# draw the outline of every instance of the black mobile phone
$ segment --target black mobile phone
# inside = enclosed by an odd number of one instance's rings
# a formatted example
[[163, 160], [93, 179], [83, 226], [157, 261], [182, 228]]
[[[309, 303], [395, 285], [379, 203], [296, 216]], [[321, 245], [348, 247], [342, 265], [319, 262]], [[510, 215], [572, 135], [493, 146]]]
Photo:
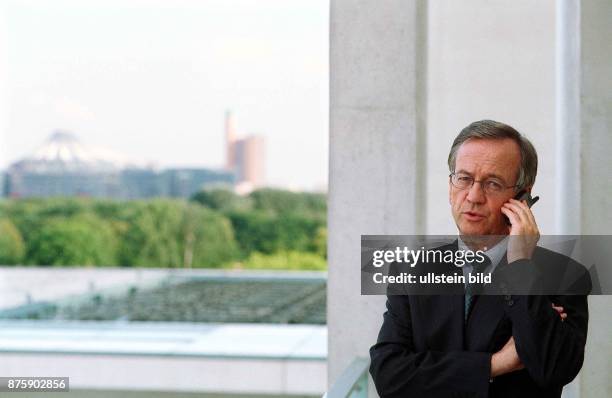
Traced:
[[[520, 191], [513, 199], [521, 201], [525, 200], [526, 201], [529, 208], [530, 208], [539, 200], [539, 196], [533, 197], [531, 195], [528, 191], [524, 190]], [[504, 217], [506, 224], [510, 226], [512, 224], [511, 223], [508, 217], [504, 215]]]

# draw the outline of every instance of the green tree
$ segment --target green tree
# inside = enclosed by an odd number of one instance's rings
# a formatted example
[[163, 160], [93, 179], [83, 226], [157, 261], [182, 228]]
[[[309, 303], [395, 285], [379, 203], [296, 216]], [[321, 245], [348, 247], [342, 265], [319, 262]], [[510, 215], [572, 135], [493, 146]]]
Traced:
[[[326, 208], [325, 195], [269, 189], [256, 191], [246, 198], [222, 189], [201, 191], [191, 201], [162, 199], [130, 201], [94, 200], [86, 198], [63, 198], [7, 200], [0, 202], [0, 219], [9, 218], [16, 228], [5, 236], [21, 236], [25, 249], [24, 264], [77, 264], [158, 267], [218, 267], [238, 258], [246, 258], [255, 252], [271, 255], [280, 252], [311, 252], [324, 259], [326, 251]], [[18, 239], [11, 239], [11, 245], [19, 248]], [[101, 236], [92, 236], [93, 230]]]
[[258, 251], [264, 253], [273, 253], [278, 247], [277, 236], [275, 223], [277, 217], [264, 213], [255, 211], [243, 212], [232, 212], [227, 214], [232, 224], [234, 230], [235, 236], [244, 258], [252, 252]]
[[291, 214], [306, 213], [311, 215], [324, 216], [326, 212], [326, 199], [325, 195], [317, 193], [295, 192], [284, 190], [266, 188], [254, 191], [250, 194], [253, 204], [253, 209], [280, 214]]
[[242, 263], [242, 267], [246, 269], [263, 269], [286, 270], [327, 270], [327, 265], [326, 260], [315, 254], [295, 251], [283, 251], [267, 255], [262, 253], [254, 252]]
[[239, 253], [232, 226], [229, 220], [215, 212], [203, 207], [190, 204], [186, 204], [184, 208], [184, 216], [182, 229], [183, 233], [181, 245], [183, 250], [183, 263], [184, 267], [220, 267], [224, 264], [237, 258]]
[[32, 233], [28, 242], [28, 262], [37, 265], [80, 265], [84, 266], [99, 265], [116, 265], [116, 252], [117, 242], [112, 229], [109, 224], [92, 214], [81, 214], [76, 216], [67, 218], [59, 217], [53, 217], [46, 220], [38, 230]]
[[313, 241], [316, 235], [316, 232], [320, 224], [316, 219], [299, 214], [285, 214], [277, 216], [273, 226], [276, 242], [276, 246], [275, 250], [286, 250], [309, 251], [314, 251], [314, 246]]
[[66, 217], [64, 218], [73, 217], [85, 213], [89, 211], [93, 202], [92, 199], [86, 198], [67, 198], [61, 197], [59, 198], [52, 198], [44, 199], [43, 205], [38, 212], [38, 216], [42, 218], [59, 217]]
[[134, 202], [130, 203], [130, 211], [123, 216], [127, 225], [127, 229], [122, 237], [119, 257], [121, 265], [128, 266], [155, 267], [182, 267], [183, 263], [179, 240], [183, 218], [182, 209], [175, 201], [164, 199], [154, 199], [156, 200]]
[[314, 240], [318, 227], [323, 226], [321, 222], [305, 216], [289, 214], [275, 215], [258, 211], [250, 212], [233, 212], [228, 214], [233, 226], [237, 240], [244, 256], [255, 251], [268, 254], [283, 250], [316, 251]]
[[19, 264], [23, 261], [25, 253], [25, 245], [22, 237], [19, 231], [10, 219], [4, 218], [0, 220], [0, 264], [7, 265]]
[[315, 235], [313, 239], [314, 252], [323, 258], [327, 259], [327, 228], [323, 226], [319, 226], [316, 231]]
[[131, 202], [129, 211], [112, 219], [116, 223], [125, 223], [126, 229], [120, 233], [122, 237], [121, 241], [120, 260], [122, 265], [131, 266], [154, 267], [217, 267], [237, 257], [238, 249], [231, 224], [227, 218], [207, 208], [179, 200], [158, 199], [149, 201]]
[[244, 210], [248, 210], [252, 207], [251, 199], [247, 197], [242, 197], [227, 189], [212, 189], [208, 190], [203, 190], [193, 195], [191, 200], [209, 208], [213, 210], [221, 211]]
[[4, 203], [4, 212], [5, 216], [11, 219], [20, 232], [27, 246], [30, 236], [40, 228], [43, 220], [39, 213], [44, 209], [44, 201], [40, 199], [25, 199], [23, 200], [9, 200]]

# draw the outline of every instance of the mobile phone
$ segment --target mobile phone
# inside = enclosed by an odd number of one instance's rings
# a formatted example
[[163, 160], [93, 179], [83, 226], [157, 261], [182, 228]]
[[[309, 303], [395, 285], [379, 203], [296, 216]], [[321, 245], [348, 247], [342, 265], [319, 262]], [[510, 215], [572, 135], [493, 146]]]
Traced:
[[[529, 208], [530, 208], [539, 200], [539, 196], [533, 197], [531, 195], [528, 191], [524, 190], [520, 190], [514, 198], [516, 200], [521, 201], [525, 200], [526, 201]], [[508, 217], [504, 215], [504, 217], [506, 224], [510, 226], [512, 224], [511, 223]]]

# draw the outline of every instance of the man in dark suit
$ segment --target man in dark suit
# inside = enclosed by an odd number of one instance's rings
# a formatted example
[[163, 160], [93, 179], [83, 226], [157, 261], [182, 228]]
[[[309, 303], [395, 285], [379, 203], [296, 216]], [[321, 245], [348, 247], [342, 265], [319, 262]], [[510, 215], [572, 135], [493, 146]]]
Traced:
[[[502, 295], [475, 295], [467, 285], [463, 294], [447, 295], [387, 295], [387, 307], [377, 342], [370, 350], [371, 362], [370, 371], [380, 397], [560, 397], [563, 386], [575, 378], [583, 363], [588, 321], [587, 293], [590, 288], [590, 278], [581, 266], [566, 257], [537, 246], [539, 230], [527, 202], [513, 199], [519, 193], [530, 192], [537, 172], [537, 154], [530, 142], [513, 128], [502, 123], [486, 120], [473, 123], [461, 131], [454, 142], [449, 155], [449, 199], [454, 219], [460, 234], [457, 244], [473, 250], [483, 250], [490, 261], [486, 269], [506, 281]], [[559, 289], [556, 295], [516, 295], [526, 280], [557, 285]], [[574, 274], [571, 284], [565, 284], [558, 278], [550, 275], [563, 275]], [[467, 266], [463, 274], [471, 272]]]

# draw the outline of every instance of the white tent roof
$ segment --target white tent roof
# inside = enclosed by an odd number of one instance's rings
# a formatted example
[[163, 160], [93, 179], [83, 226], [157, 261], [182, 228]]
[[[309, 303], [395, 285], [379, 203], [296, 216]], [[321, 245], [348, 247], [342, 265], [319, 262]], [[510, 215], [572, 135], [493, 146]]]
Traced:
[[144, 162], [134, 161], [114, 151], [100, 147], [86, 145], [79, 141], [75, 135], [62, 131], [57, 131], [51, 135], [47, 141], [29, 156], [13, 164], [11, 169], [27, 172], [41, 173], [64, 172], [110, 172], [128, 168], [144, 168]]

